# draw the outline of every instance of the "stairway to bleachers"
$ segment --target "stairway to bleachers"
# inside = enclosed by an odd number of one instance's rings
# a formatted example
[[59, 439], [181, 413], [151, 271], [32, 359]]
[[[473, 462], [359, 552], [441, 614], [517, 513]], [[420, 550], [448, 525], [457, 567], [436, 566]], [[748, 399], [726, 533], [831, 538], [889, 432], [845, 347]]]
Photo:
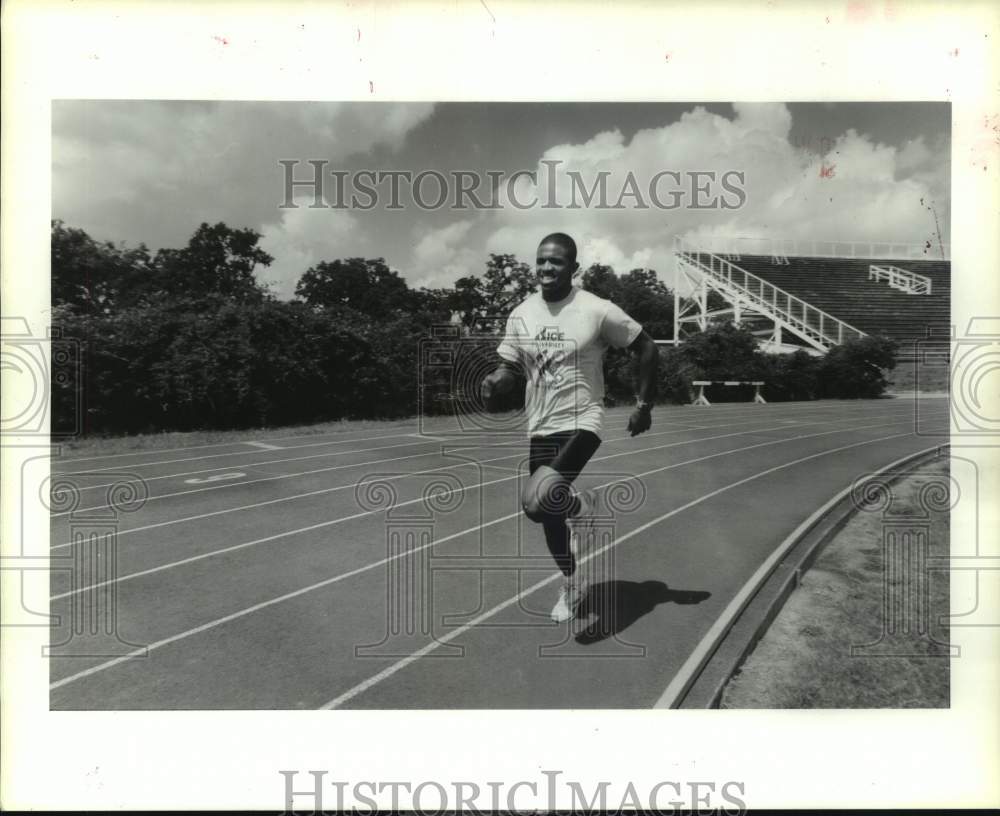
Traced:
[[[901, 354], [914, 350], [914, 342], [928, 339], [928, 329], [938, 338], [947, 338], [950, 321], [950, 261], [789, 257], [787, 265], [773, 263], [771, 256], [741, 255], [734, 264], [870, 335], [885, 335], [899, 342]], [[868, 280], [870, 264], [892, 265], [931, 278], [932, 295], [910, 295], [893, 288], [883, 281]]]

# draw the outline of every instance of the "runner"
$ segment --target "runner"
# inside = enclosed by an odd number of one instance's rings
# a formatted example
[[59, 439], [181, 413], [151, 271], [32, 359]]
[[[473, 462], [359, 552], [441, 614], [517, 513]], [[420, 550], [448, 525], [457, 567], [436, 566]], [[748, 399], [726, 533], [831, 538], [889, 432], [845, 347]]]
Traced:
[[529, 479], [522, 493], [522, 508], [529, 519], [543, 525], [547, 545], [566, 581], [550, 616], [559, 623], [574, 618], [588, 591], [586, 580], [577, 572], [576, 555], [597, 504], [594, 491], [574, 491], [571, 485], [600, 445], [604, 393], [603, 360], [607, 347], [627, 348], [639, 357], [639, 395], [627, 427], [633, 437], [650, 429], [652, 402], [655, 396], [658, 355], [656, 344], [641, 326], [616, 305], [572, 285], [578, 265], [576, 243], [565, 233], [554, 233], [541, 240], [535, 265], [540, 291], [528, 296], [509, 316], [504, 339], [497, 348], [502, 362], [482, 383], [482, 394], [488, 403], [514, 387], [520, 369], [527, 379], [525, 408], [530, 436]]

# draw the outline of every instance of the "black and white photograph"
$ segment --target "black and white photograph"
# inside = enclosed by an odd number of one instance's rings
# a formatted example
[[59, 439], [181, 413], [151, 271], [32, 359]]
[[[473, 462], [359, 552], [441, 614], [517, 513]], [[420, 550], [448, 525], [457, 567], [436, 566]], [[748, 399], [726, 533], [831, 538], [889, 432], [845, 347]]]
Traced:
[[[997, 12], [968, 2], [944, 31], [938, 5], [870, 2], [760, 9], [720, 30], [710, 17], [642, 9], [613, 29], [608, 11], [583, 2], [576, 17], [479, 0], [465, 4], [333, 3], [326, 9], [211, 2], [203, 20], [174, 7], [6, 9], [6, 29], [23, 33], [5, 61], [32, 81], [4, 86], [3, 348], [4, 807], [467, 811], [602, 811], [996, 804], [996, 735], [981, 734], [997, 674], [996, 432], [1000, 426], [1000, 313], [995, 282], [1000, 124], [985, 88], [996, 81]], [[67, 784], [60, 794], [31, 789], [26, 748], [12, 748], [12, 735], [33, 751], [49, 746]], [[422, 61], [410, 62], [398, 48], [420, 32]], [[837, 777], [844, 789], [818, 793], [819, 779]]]
[[944, 103], [314, 103], [75, 101], [53, 102], [52, 324], [66, 359], [54, 368], [53, 427], [69, 434], [51, 472], [51, 552], [73, 568], [53, 573], [50, 701], [54, 709], [853, 707], [949, 706], [947, 393], [950, 269], [950, 106]]

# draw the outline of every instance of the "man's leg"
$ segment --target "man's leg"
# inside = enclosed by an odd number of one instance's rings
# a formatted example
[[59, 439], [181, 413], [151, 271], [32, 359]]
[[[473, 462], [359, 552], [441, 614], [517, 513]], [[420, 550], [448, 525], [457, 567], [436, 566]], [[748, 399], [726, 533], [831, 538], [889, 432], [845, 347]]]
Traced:
[[541, 465], [535, 470], [525, 488], [522, 500], [523, 508], [529, 519], [542, 524], [547, 545], [559, 569], [568, 577], [575, 572], [575, 559], [570, 547], [569, 534], [565, 519], [575, 510], [576, 499], [569, 479], [550, 465]]
[[[566, 523], [566, 518], [579, 512], [581, 502], [571, 485], [600, 444], [600, 439], [591, 431], [580, 431], [532, 439], [530, 468], [531, 476], [522, 495], [522, 505], [529, 518], [542, 524], [547, 544], [557, 566], [570, 582], [576, 571], [576, 561], [571, 544], [571, 535]], [[570, 611], [566, 609], [556, 619], [562, 619]], [[565, 605], [563, 596], [557, 606]], [[577, 594], [583, 591], [581, 587], [576, 587]]]

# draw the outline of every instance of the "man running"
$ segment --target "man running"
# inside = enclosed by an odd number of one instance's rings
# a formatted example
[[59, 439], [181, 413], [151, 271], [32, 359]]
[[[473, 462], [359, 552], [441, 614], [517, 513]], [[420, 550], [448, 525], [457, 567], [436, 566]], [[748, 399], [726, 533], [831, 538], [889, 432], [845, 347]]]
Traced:
[[576, 550], [597, 502], [593, 491], [575, 492], [570, 486], [600, 445], [604, 393], [603, 358], [607, 347], [628, 348], [639, 357], [639, 394], [627, 427], [633, 437], [650, 429], [652, 402], [655, 396], [658, 353], [655, 343], [641, 326], [616, 305], [572, 285], [578, 267], [576, 243], [565, 233], [552, 233], [543, 239], [537, 251], [536, 272], [540, 290], [527, 298], [509, 315], [504, 338], [497, 349], [502, 362], [482, 383], [482, 394], [488, 403], [513, 388], [521, 369], [527, 380], [525, 409], [530, 433], [529, 478], [521, 496], [522, 508], [529, 519], [543, 525], [547, 545], [566, 581], [550, 617], [559, 623], [574, 618], [587, 593], [586, 581], [577, 573]]

